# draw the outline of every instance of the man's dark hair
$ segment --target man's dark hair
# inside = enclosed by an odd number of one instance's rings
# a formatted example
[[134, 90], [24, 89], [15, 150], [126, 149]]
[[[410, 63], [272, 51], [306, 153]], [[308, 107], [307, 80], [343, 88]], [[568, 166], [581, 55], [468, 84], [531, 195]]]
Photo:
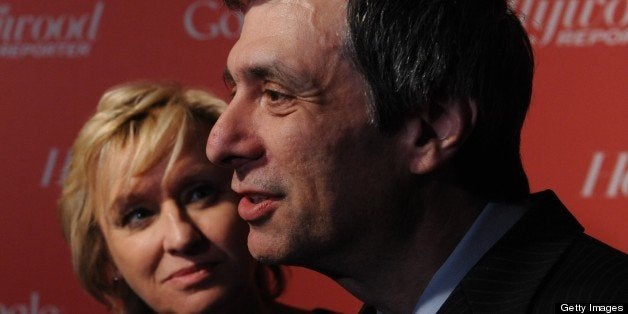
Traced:
[[[519, 20], [504, 0], [348, 0], [347, 17], [348, 27], [347, 50], [370, 89], [375, 120], [382, 133], [394, 134], [409, 116], [420, 113], [431, 113], [438, 109], [437, 104], [447, 101], [475, 102], [478, 110], [476, 124], [471, 134], [452, 161], [459, 186], [492, 200], [514, 199], [529, 194], [529, 187], [519, 154], [521, 130], [530, 101], [534, 63], [532, 49], [527, 35]], [[224, 0], [229, 8], [243, 10], [253, 1]]]
[[465, 188], [490, 199], [513, 199], [529, 194], [529, 187], [519, 153], [521, 128], [530, 102], [534, 64], [532, 49], [527, 35], [518, 18], [508, 6], [506, 0], [349, 0], [348, 15], [350, 54], [363, 74], [371, 90], [374, 104], [376, 121], [383, 132], [394, 133], [411, 113], [434, 111], [433, 106], [445, 101], [475, 101], [478, 109], [476, 124], [470, 136], [452, 161], [460, 184]]

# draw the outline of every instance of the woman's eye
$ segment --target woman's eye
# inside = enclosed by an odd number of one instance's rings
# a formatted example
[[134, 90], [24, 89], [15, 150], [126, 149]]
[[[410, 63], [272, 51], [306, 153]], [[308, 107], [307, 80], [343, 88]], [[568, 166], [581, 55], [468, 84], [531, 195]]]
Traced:
[[127, 214], [125, 214], [122, 220], [122, 226], [129, 226], [133, 227], [141, 225], [144, 221], [154, 215], [154, 212], [145, 207], [138, 206], [133, 208], [129, 210]]
[[207, 202], [211, 201], [216, 197], [217, 193], [216, 189], [212, 185], [206, 184], [200, 184], [193, 187], [186, 192], [183, 200], [185, 204], [194, 203], [202, 201], [207, 201]]

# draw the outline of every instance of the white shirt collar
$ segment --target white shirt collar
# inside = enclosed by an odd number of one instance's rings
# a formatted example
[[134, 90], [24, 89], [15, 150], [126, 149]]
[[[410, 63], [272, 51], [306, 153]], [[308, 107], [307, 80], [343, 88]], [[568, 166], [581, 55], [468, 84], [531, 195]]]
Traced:
[[493, 245], [522, 217], [526, 210], [525, 208], [506, 204], [488, 203], [447, 259], [434, 275], [415, 306], [413, 313], [418, 314], [427, 314], [436, 313], [468, 272]]

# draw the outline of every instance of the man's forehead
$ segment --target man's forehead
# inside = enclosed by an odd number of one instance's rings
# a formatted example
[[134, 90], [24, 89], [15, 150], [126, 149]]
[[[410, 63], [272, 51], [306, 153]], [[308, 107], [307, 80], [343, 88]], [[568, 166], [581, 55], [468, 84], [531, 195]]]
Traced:
[[[290, 38], [294, 41], [314, 41], [329, 45], [333, 45], [344, 41], [347, 29], [346, 16], [346, 2], [342, 0], [272, 0], [268, 1], [260, 1], [248, 10], [245, 16], [241, 37], [239, 41], [260, 40], [264, 38]], [[330, 3], [337, 3], [335, 6]]]
[[268, 3], [271, 4], [276, 4], [291, 5], [302, 6], [305, 8], [314, 9], [314, 4], [313, 6], [312, 0], [269, 0]]
[[[253, 1], [250, 3], [248, 11], [253, 10], [259, 7], [263, 7], [271, 12], [276, 11], [276, 13], [283, 12], [297, 13], [304, 14], [311, 19], [314, 18], [319, 19], [319, 22], [325, 22], [328, 24], [334, 24], [339, 21], [338, 17], [342, 17], [341, 21], [344, 20], [347, 1], [345, 0], [267, 0], [265, 1]], [[305, 18], [302, 16], [298, 18]]]
[[[246, 14], [241, 36], [230, 52], [227, 64], [228, 68], [224, 76], [225, 82], [230, 83], [239, 82], [246, 78], [274, 78], [284, 82], [298, 82], [300, 86], [311, 86], [324, 78], [328, 63], [337, 61], [344, 50], [345, 39], [345, 13], [339, 13], [337, 7], [332, 9], [324, 0], [271, 0], [269, 1], [258, 1]], [[334, 14], [335, 18], [327, 18], [327, 14]], [[330, 2], [338, 2], [334, 0], [326, 0]], [[306, 82], [301, 81], [294, 78], [300, 78]]]
[[301, 7], [313, 10], [316, 5], [334, 2], [339, 2], [337, 3], [346, 2], [343, 0], [254, 0], [249, 2], [249, 6], [253, 6], [262, 4], [277, 5], [302, 6]]

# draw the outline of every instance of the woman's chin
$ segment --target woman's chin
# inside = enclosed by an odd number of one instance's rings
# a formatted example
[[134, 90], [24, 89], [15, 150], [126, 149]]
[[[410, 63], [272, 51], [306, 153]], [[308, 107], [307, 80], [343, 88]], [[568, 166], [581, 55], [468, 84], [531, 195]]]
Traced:
[[158, 312], [183, 313], [220, 313], [227, 309], [225, 308], [231, 306], [233, 302], [226, 302], [226, 300], [231, 300], [234, 296], [230, 296], [226, 288], [221, 286], [214, 286], [199, 290], [183, 292], [179, 291], [170, 297], [164, 297], [157, 300], [155, 306], [150, 306]]

